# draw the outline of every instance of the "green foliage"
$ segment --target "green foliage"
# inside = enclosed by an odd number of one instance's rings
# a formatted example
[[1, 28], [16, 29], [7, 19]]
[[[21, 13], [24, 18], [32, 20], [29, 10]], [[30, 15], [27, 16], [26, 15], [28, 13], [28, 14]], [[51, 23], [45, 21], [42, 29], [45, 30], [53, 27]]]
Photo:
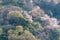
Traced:
[[49, 39], [52, 40], [58, 40], [59, 38], [59, 34], [57, 30], [53, 30], [55, 31], [51, 31], [49, 34]]
[[2, 27], [1, 29], [0, 27], [0, 35], [2, 35], [3, 31]]
[[21, 40], [38, 40], [34, 37], [36, 36], [31, 35], [33, 34], [26, 30], [23, 31], [23, 27], [21, 26], [16, 26], [16, 30], [14, 30], [10, 29], [8, 32], [8, 39], [11, 40], [18, 40], [16, 39]]
[[8, 34], [11, 35], [13, 34], [18, 35], [20, 32], [22, 35], [23, 31], [23, 27], [21, 26], [16, 26], [16, 29], [14, 30], [12, 29], [8, 30]]
[[0, 3], [0, 9], [1, 9], [7, 6], [4, 5], [1, 5]]
[[[25, 11], [30, 12], [28, 11], [30, 8], [28, 8], [28, 5], [29, 3], [28, 2], [33, 0], [0, 0], [0, 9], [2, 10], [0, 11], [0, 26], [2, 26], [2, 28], [0, 28], [0, 40], [40, 40], [40, 37], [41, 37], [41, 39], [48, 40], [49, 39], [49, 40], [60, 40], [60, 28], [58, 28], [56, 30], [51, 30], [51, 31], [49, 31], [50, 29], [47, 29], [45, 30], [45, 29], [44, 29], [45, 27], [42, 27], [41, 23], [40, 23], [40, 18], [42, 16], [43, 17], [44, 14], [43, 14], [44, 12], [43, 11], [41, 12], [41, 10], [37, 9], [36, 4], [35, 7], [32, 9], [32, 10], [29, 11], [32, 11], [31, 16], [29, 17], [29, 14], [28, 15], [26, 14], [28, 18], [26, 18], [23, 16], [24, 15], [24, 12], [23, 12], [25, 10]], [[17, 8], [16, 9], [19, 7], [22, 8], [23, 10], [21, 10], [22, 11], [22, 13], [19, 11], [18, 10], [14, 10], [15, 7], [14, 8], [13, 7], [12, 8], [10, 6], [16, 6]], [[53, 13], [52, 12], [47, 12], [51, 14], [48, 14], [49, 16], [53, 16]], [[33, 20], [33, 23], [32, 22], [30, 22], [30, 19]], [[34, 10], [34, 8], [36, 7], [36, 9]], [[8, 5], [9, 7], [7, 8]], [[27, 19], [29, 20], [27, 21]], [[9, 26], [10, 24], [11, 26]], [[46, 30], [48, 30], [47, 32]], [[46, 37], [45, 39], [44, 37]], [[35, 2], [34, 2], [35, 5]], [[10, 8], [11, 8], [11, 11]], [[17, 6], [19, 6], [17, 7]], [[41, 6], [41, 7], [43, 7]], [[4, 8], [4, 7], [6, 7]], [[29, 19], [29, 18], [31, 18]], [[32, 18], [34, 18], [32, 19]], [[39, 21], [37, 22], [37, 21]], [[2, 29], [2, 28], [4, 28]], [[41, 13], [40, 13], [41, 12]], [[36, 22], [35, 21], [36, 21]], [[12, 27], [13, 27], [13, 28]], [[37, 38], [38, 38], [38, 39]], [[47, 38], [47, 39], [46, 39]]]
[[32, 27], [30, 30], [31, 33], [37, 37], [38, 37], [38, 34], [40, 37], [41, 32], [42, 34], [43, 29], [42, 25], [38, 22], [33, 22]]
[[20, 40], [38, 40], [35, 38], [36, 37], [32, 35], [29, 31], [25, 30], [23, 34], [20, 36]]
[[60, 40], [60, 28], [56, 28], [56, 32], [58, 33], [57, 38], [57, 40]]
[[18, 11], [12, 11], [8, 13], [7, 16], [8, 19], [15, 18], [23, 17], [23, 15]]
[[23, 27], [21, 26], [16, 26], [16, 31], [21, 32], [23, 32]]
[[43, 29], [42, 25], [38, 22], [35, 22], [33, 23], [35, 27], [41, 29], [39, 30], [43, 30]]
[[60, 32], [60, 28], [56, 28], [56, 30], [59, 34]]
[[9, 30], [8, 31], [8, 40], [12, 40], [17, 38], [18, 34], [19, 33], [11, 29]]
[[25, 28], [31, 28], [31, 24], [29, 23], [30, 22], [25, 19], [24, 18], [22, 14], [18, 11], [13, 11], [7, 14], [7, 19], [11, 25], [18, 26], [16, 25], [21, 25]]

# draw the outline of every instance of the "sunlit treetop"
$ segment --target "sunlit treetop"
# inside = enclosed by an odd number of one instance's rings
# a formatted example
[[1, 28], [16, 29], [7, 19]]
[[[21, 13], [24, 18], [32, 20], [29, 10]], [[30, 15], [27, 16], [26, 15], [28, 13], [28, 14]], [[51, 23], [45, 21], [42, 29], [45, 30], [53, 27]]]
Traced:
[[7, 14], [7, 18], [10, 18], [15, 17], [16, 18], [23, 17], [23, 15], [19, 12], [21, 11], [12, 11]]

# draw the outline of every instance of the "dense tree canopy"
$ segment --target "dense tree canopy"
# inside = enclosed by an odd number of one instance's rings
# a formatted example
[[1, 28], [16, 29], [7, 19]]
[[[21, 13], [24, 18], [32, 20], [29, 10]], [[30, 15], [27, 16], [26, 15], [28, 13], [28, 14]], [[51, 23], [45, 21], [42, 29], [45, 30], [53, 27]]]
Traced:
[[[57, 1], [54, 0], [0, 0], [0, 40], [60, 40], [60, 3], [56, 0]], [[57, 2], [57, 5], [56, 3]]]

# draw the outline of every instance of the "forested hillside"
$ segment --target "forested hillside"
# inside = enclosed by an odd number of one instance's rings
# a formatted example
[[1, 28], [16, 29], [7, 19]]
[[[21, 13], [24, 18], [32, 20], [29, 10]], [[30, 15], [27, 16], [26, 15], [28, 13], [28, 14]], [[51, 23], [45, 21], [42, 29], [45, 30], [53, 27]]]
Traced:
[[0, 40], [60, 40], [60, 0], [0, 0]]

